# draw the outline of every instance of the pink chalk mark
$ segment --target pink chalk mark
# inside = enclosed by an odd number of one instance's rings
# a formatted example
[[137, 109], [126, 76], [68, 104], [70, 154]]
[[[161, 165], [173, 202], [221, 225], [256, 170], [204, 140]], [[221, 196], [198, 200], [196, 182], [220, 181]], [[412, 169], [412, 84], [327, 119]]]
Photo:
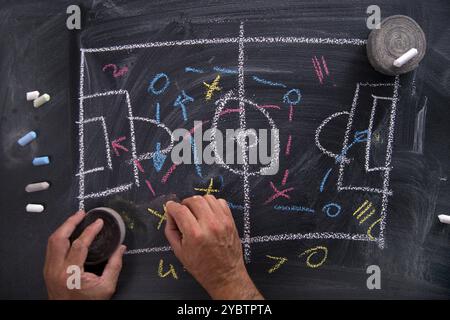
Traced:
[[318, 67], [316, 64], [316, 60], [315, 62], [314, 58], [312, 58], [312, 62], [316, 73], [317, 77], [322, 85], [323, 83], [323, 81], [321, 77], [319, 72]]
[[149, 180], [146, 179], [145, 181], [147, 186], [153, 195], [154, 196], [156, 196], [156, 194]]
[[289, 110], [289, 122], [292, 122], [293, 118], [293, 113], [294, 109], [293, 105], [290, 105]]
[[112, 73], [114, 78], [116, 78], [124, 75], [124, 74], [128, 72], [128, 67], [126, 67], [126, 66], [119, 69], [116, 64], [108, 64], [104, 66], [102, 70], [105, 72], [108, 69], [112, 68], [113, 70], [113, 72]]
[[325, 56], [321, 56], [322, 64], [323, 64], [326, 75], [329, 76], [329, 72], [326, 61], [324, 57]]
[[289, 188], [281, 190], [278, 190], [271, 181], [270, 184], [270, 185], [273, 190], [274, 190], [274, 194], [268, 199], [266, 201], [264, 204], [267, 204], [280, 197], [283, 197], [287, 199], [290, 199], [290, 197], [287, 193], [295, 189], [293, 188]]
[[292, 137], [293, 136], [289, 135], [288, 140], [286, 145], [285, 154], [287, 156], [289, 156], [291, 151]]
[[126, 152], [130, 151], [128, 149], [119, 143], [120, 142], [124, 141], [126, 138], [127, 137], [123, 136], [111, 142], [112, 147], [114, 152], [116, 156], [120, 156], [119, 149], [124, 151]]
[[225, 115], [231, 113], [239, 112], [241, 110], [238, 108], [229, 108], [225, 109], [221, 112], [220, 112], [219, 116]]
[[161, 181], [164, 185], [165, 184], [170, 176], [176, 168], [178, 166], [175, 164], [173, 164], [162, 178]]
[[286, 169], [284, 174], [282, 182], [282, 186], [284, 186], [286, 183], [288, 178], [289, 172], [289, 171], [290, 170]]
[[322, 68], [319, 61], [316, 56], [314, 56], [315, 62], [316, 60], [316, 65], [317, 65], [320, 76], [322, 80], [324, 79], [323, 72], [322, 73]]
[[136, 166], [142, 174], [143, 172], [144, 174], [144, 170], [141, 164], [138, 160], [134, 160], [134, 162]]

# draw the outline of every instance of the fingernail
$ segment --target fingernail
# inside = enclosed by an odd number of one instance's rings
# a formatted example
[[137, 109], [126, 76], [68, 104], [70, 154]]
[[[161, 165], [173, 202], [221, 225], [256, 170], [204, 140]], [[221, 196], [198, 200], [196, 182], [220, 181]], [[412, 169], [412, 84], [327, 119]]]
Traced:
[[85, 211], [84, 210], [80, 210], [76, 212], [75, 215], [84, 215], [85, 213]]
[[177, 203], [171, 200], [167, 201], [165, 204], [167, 207], [169, 204], [173, 204]]
[[120, 249], [121, 253], [124, 253], [127, 247], [125, 245], [121, 245]]
[[96, 225], [100, 225], [103, 224], [103, 220], [100, 218], [96, 220], [95, 223]]

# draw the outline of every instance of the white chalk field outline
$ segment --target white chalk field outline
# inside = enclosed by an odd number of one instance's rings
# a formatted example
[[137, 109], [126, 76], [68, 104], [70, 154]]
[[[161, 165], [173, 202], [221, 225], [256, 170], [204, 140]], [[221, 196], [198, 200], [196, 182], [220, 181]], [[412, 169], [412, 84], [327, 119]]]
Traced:
[[[110, 148], [109, 144], [110, 142], [105, 120], [103, 116], [99, 116], [101, 117], [96, 117], [84, 120], [84, 124], [86, 124], [94, 122], [101, 122], [105, 143], [108, 168], [112, 170], [113, 169], [112, 164], [112, 162]], [[84, 174], [88, 173], [92, 170], [87, 170], [89, 171], [84, 172]]]
[[82, 172], [76, 174], [76, 176], [79, 176], [88, 174], [101, 171], [104, 171], [105, 168], [102, 166], [103, 167], [98, 167]]
[[[175, 141], [172, 132], [168, 127], [161, 123], [153, 119], [141, 117], [131, 117], [127, 118], [132, 121], [141, 121], [151, 123], [160, 128], [164, 129], [168, 134], [171, 140], [170, 139], [170, 144], [165, 148], [164, 149], [159, 151], [159, 153], [164, 154], [165, 154], [169, 153], [172, 149]], [[156, 151], [152, 152], [149, 152], [138, 156], [134, 159], [129, 161], [130, 165], [133, 161], [140, 161], [149, 159], [153, 157], [156, 153]]]
[[[353, 123], [353, 119], [358, 103], [360, 87], [363, 86], [373, 87], [392, 86], [393, 90], [392, 97], [387, 97], [371, 96], [375, 99], [391, 100], [391, 106], [388, 133], [388, 143], [386, 149], [385, 166], [379, 170], [384, 172], [383, 179], [383, 185], [382, 189], [377, 188], [354, 186], [343, 186], [343, 180], [345, 164], [344, 161], [340, 162], [337, 184], [337, 191], [362, 191], [382, 194], [380, 218], [380, 232], [377, 241], [379, 248], [383, 249], [385, 244], [384, 231], [386, 224], [387, 210], [389, 199], [388, 197], [393, 195], [392, 191], [389, 188], [391, 166], [392, 152], [394, 137], [395, 123], [396, 109], [398, 98], [399, 80], [399, 76], [395, 76], [394, 83], [387, 84], [383, 83], [357, 83], [345, 133], [342, 150], [348, 150], [348, 145], [350, 133]], [[371, 122], [373, 121], [372, 117], [374, 112], [374, 106], [372, 106], [371, 117]], [[366, 154], [364, 167], [368, 164], [368, 158]], [[366, 145], [366, 152], [367, 150], [367, 143]]]
[[[342, 240], [348, 240], [368, 242], [377, 242], [378, 238], [371, 238], [365, 234], [354, 234], [334, 232], [316, 232], [312, 233], [289, 233], [272, 235], [256, 236], [249, 238], [249, 243], [256, 243], [275, 242], [280, 241], [305, 240], [327, 239]], [[169, 246], [163, 246], [157, 247], [134, 249], [128, 250], [124, 253], [128, 255], [147, 253], [167, 252], [173, 249]], [[244, 244], [244, 239], [240, 241]]]
[[[136, 163], [137, 158], [136, 151], [132, 110], [128, 91], [120, 90], [84, 95], [84, 67], [86, 60], [86, 53], [98, 53], [114, 51], [177, 46], [184, 46], [218, 44], [237, 44], [239, 49], [238, 96], [239, 104], [240, 126], [245, 128], [245, 112], [243, 104], [251, 102], [245, 99], [244, 78], [244, 44], [250, 43], [281, 44], [310, 44], [342, 46], [363, 46], [367, 44], [367, 39], [348, 38], [294, 37], [244, 37], [244, 23], [240, 23], [239, 37], [169, 41], [134, 44], [97, 48], [81, 48], [80, 67], [79, 122], [79, 150], [80, 154], [78, 175], [79, 179], [79, 208], [84, 210], [84, 199], [99, 196], [107, 196], [111, 192], [122, 192], [132, 188], [133, 183], [119, 186], [115, 188], [85, 195], [85, 174], [102, 171], [101, 167], [85, 171], [84, 136], [84, 108], [83, 101], [87, 99], [115, 94], [125, 94], [129, 111], [130, 131], [132, 143], [132, 159], [134, 168], [135, 184], [139, 186], [138, 169]], [[247, 261], [250, 261], [250, 244], [274, 241], [309, 239], [328, 239], [351, 240], [384, 243], [383, 232], [385, 225], [386, 212], [389, 192], [385, 190], [389, 187], [389, 181], [384, 187], [383, 200], [385, 204], [381, 222], [379, 238], [370, 239], [366, 234], [353, 234], [328, 232], [306, 233], [293, 233], [250, 237], [250, 205], [249, 192], [244, 198], [244, 236], [242, 240]], [[170, 245], [161, 247], [145, 248], [128, 250], [126, 254], [148, 253], [170, 251]], [[253, 174], [244, 169], [244, 187], [249, 186], [248, 177]], [[382, 84], [360, 83], [361, 86], [392, 86], [390, 83]], [[395, 118], [395, 109], [391, 116], [392, 123]], [[397, 75], [395, 91], [397, 93], [398, 79]], [[393, 102], [394, 107], [397, 99], [395, 95]], [[385, 175], [389, 176], [389, 170], [385, 170]], [[392, 144], [389, 144], [390, 150], [392, 150]], [[147, 156], [153, 155], [150, 152]], [[390, 162], [390, 158], [385, 161]]]
[[372, 95], [373, 101], [371, 112], [368, 129], [366, 145], [365, 162], [365, 168], [366, 172], [382, 171], [386, 170], [390, 170], [391, 168], [382, 167], [378, 167], [370, 168], [370, 149], [372, 138], [373, 126], [377, 105], [378, 107], [378, 100], [388, 100], [392, 101], [392, 98], [388, 97], [383, 97]]

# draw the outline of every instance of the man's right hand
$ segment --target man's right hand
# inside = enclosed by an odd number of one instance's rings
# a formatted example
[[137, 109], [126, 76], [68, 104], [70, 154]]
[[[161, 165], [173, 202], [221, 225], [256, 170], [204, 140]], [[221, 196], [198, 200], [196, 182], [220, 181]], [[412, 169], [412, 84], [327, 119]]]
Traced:
[[213, 299], [263, 299], [247, 272], [243, 259], [241, 242], [230, 210], [225, 200], [216, 198], [210, 194], [205, 196], [194, 196], [183, 200], [180, 204], [172, 201], [166, 202], [166, 209], [167, 223], [165, 229], [166, 236], [173, 249], [174, 253], [184, 266], [205, 289]]

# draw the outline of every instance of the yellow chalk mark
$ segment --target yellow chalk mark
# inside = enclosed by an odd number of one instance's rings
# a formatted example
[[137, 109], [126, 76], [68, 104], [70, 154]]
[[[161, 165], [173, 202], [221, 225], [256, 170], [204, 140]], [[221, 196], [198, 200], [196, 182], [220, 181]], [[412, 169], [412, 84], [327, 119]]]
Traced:
[[372, 224], [369, 228], [368, 227], [367, 234], [371, 240], [372, 240], [376, 239], [372, 236], [372, 230], [375, 225], [381, 222], [382, 219], [380, 217], [379, 219], [372, 223]]
[[363, 204], [356, 210], [354, 211], [353, 216], [355, 216], [360, 210], [366, 206], [369, 202], [368, 200], [365, 200]]
[[356, 216], [357, 217], [355, 218], [359, 220], [364, 213], [368, 211], [372, 206], [372, 204], [370, 203]]
[[157, 229], [159, 230], [162, 224], [166, 219], [166, 207], [167, 206], [163, 205], [164, 210], [164, 214], [162, 214], [155, 210], [150, 208], [147, 208], [148, 211], [157, 217], [161, 219], [160, 220], [158, 224]]
[[[322, 246], [318, 246], [313, 248], [308, 249], [301, 254], [299, 255], [302, 256], [306, 254], [308, 255], [306, 261], [307, 266], [311, 268], [316, 268], [321, 266], [326, 261], [328, 253], [328, 249], [326, 247]], [[323, 252], [324, 256], [323, 257], [319, 262], [315, 264], [311, 262], [311, 260], [314, 255], [320, 253], [318, 252]]]
[[162, 278], [164, 278], [168, 276], [169, 275], [173, 275], [171, 276], [175, 279], [178, 279], [178, 276], [173, 265], [171, 264], [169, 264], [169, 269], [167, 272], [163, 273], [163, 263], [164, 265], [163, 259], [160, 259], [158, 270], [158, 275]]
[[220, 91], [221, 89], [218, 85], [220, 79], [220, 75], [217, 75], [213, 82], [210, 84], [203, 82], [203, 83], [207, 88], [207, 90], [205, 98], [207, 101], [211, 99], [214, 92], [215, 91]]
[[376, 209], [375, 208], [371, 210], [359, 223], [360, 224], [364, 223], [364, 222], [376, 212]]
[[213, 180], [211, 177], [210, 182], [208, 188], [194, 188], [194, 190], [198, 191], [205, 192], [205, 195], [208, 195], [212, 193], [216, 193], [220, 191], [218, 189], [213, 189]]
[[277, 262], [273, 267], [268, 270], [268, 273], [272, 273], [278, 269], [285, 263], [289, 260], [288, 259], [284, 257], [278, 257], [267, 255], [265, 256], [271, 259], [276, 260], [277, 260]]
[[194, 190], [202, 192], [205, 192], [205, 195], [207, 195], [211, 193], [216, 193], [220, 191], [216, 189], [197, 188], [194, 188]]

